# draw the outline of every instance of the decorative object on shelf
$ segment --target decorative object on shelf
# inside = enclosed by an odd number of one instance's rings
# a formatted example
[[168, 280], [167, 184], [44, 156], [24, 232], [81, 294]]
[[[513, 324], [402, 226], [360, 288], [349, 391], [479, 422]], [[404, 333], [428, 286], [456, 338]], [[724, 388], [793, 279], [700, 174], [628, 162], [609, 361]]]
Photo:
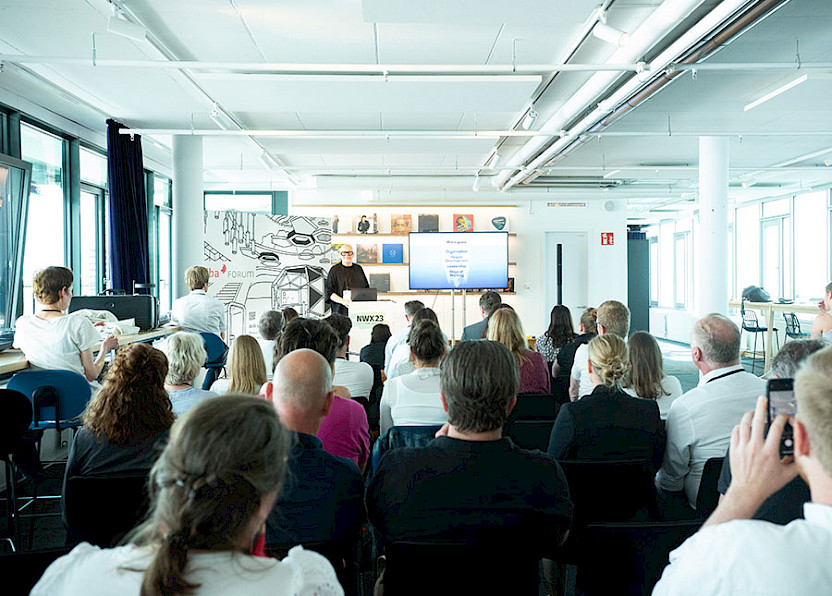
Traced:
[[453, 232], [472, 232], [474, 229], [474, 218], [473, 214], [453, 214]]
[[418, 232], [439, 232], [439, 218], [438, 214], [419, 214], [418, 219]]
[[378, 263], [378, 245], [374, 244], [358, 244], [356, 247], [356, 259], [359, 264], [372, 263]]
[[358, 234], [378, 234], [377, 217], [375, 213], [372, 214], [363, 214], [356, 217], [355, 224], [355, 229]]
[[403, 263], [403, 244], [382, 244], [382, 263]]
[[493, 229], [497, 231], [509, 231], [509, 221], [507, 217], [503, 216], [498, 216], [491, 219], [491, 224]]
[[508, 277], [508, 287], [505, 288], [501, 290], [498, 291], [502, 292], [509, 293], [514, 293], [515, 291], [515, 278], [513, 277]]
[[341, 262], [340, 250], [344, 243], [332, 243], [331, 245], [330, 262], [333, 264]]
[[391, 234], [409, 234], [412, 230], [412, 214], [391, 214]]
[[336, 213], [331, 219], [331, 222], [332, 234], [338, 234], [339, 232], [339, 217]]
[[390, 273], [381, 273], [379, 274], [369, 274], [369, 284], [371, 288], [375, 288], [378, 293], [390, 293]]

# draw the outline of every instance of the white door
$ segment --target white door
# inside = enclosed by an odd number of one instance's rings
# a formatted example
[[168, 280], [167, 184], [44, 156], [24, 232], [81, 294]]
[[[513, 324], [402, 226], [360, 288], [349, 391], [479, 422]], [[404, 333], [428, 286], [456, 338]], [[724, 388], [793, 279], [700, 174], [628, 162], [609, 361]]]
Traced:
[[[545, 232], [545, 252], [546, 302], [549, 312], [555, 304], [562, 304], [569, 307], [577, 333], [581, 314], [588, 305], [588, 232]], [[548, 326], [549, 319], [547, 313], [545, 326]]]

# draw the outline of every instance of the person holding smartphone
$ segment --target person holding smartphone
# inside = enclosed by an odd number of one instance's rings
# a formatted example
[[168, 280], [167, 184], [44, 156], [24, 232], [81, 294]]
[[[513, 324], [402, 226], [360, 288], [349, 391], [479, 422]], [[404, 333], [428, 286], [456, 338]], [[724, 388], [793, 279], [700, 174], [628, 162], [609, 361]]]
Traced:
[[[832, 568], [828, 561], [832, 540], [832, 406], [832, 345], [811, 355], [795, 376], [794, 387], [797, 409], [795, 417], [780, 413], [768, 424], [767, 397], [759, 396], [754, 412], [747, 412], [732, 432], [730, 462], [733, 480], [729, 489], [701, 530], [670, 554], [670, 563], [652, 594], [828, 594], [832, 585]], [[767, 522], [749, 519], [766, 499], [797, 476], [798, 468], [810, 487], [812, 500], [804, 505], [805, 518], [780, 526]], [[784, 429], [790, 421], [794, 430], [794, 455], [781, 456], [781, 442]]]

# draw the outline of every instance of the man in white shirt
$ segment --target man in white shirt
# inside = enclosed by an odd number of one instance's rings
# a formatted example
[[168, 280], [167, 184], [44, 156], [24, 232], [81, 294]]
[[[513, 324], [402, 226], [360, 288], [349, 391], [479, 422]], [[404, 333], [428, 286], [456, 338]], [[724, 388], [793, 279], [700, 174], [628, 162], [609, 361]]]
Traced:
[[[627, 306], [618, 301], [609, 300], [602, 303], [596, 311], [596, 322], [597, 334], [602, 335], [609, 333], [618, 336], [626, 341], [629, 332], [630, 322], [630, 312]], [[588, 370], [589, 355], [588, 350], [588, 342], [578, 347], [575, 354], [571, 375], [569, 391], [570, 398], [574, 401], [592, 393], [594, 389]]]
[[413, 300], [405, 303], [404, 307], [407, 326], [394, 333], [388, 340], [385, 347], [385, 364], [384, 372], [389, 378], [391, 359], [393, 352], [397, 346], [402, 345], [406, 343], [410, 332], [412, 318], [417, 312], [425, 307], [421, 301]]
[[367, 362], [353, 362], [346, 359], [350, 341], [349, 335], [352, 325], [351, 320], [346, 316], [338, 314], [333, 314], [324, 319], [335, 331], [338, 336], [339, 344], [334, 367], [334, 384], [347, 388], [352, 398], [360, 397], [369, 398], [373, 384], [374, 376], [372, 367]]
[[209, 272], [205, 267], [197, 266], [192, 266], [185, 272], [185, 280], [190, 292], [187, 296], [181, 297], [174, 301], [171, 308], [171, 318], [186, 331], [212, 333], [218, 335], [224, 340], [224, 334], [226, 329], [225, 316], [225, 309], [222, 303], [214, 297], [207, 295]]
[[746, 411], [753, 409], [756, 398], [765, 392], [765, 381], [745, 371], [740, 364], [740, 332], [736, 325], [725, 316], [713, 313], [697, 321], [691, 333], [691, 351], [693, 361], [701, 373], [698, 386], [684, 394], [673, 402], [667, 417], [667, 443], [663, 464], [657, 475], [657, 482], [663, 491], [674, 493], [684, 492], [690, 507], [694, 508], [705, 463], [711, 457], [723, 457], [728, 448], [732, 430]]
[[[772, 424], [766, 437], [766, 398], [757, 398], [755, 413], [747, 412], [732, 433], [730, 459], [733, 482], [716, 509], [700, 531], [670, 554], [670, 563], [654, 591], [653, 595], [676, 594], [828, 594], [832, 585], [832, 568], [829, 564], [829, 553], [832, 547], [832, 346], [811, 355], [795, 377], [796, 417], [791, 421], [794, 431], [794, 457], [780, 458], [781, 435], [788, 418], [781, 414]], [[750, 519], [764, 501], [794, 478], [799, 470], [810, 486], [812, 499], [804, 505], [805, 519], [795, 520], [785, 526]]]

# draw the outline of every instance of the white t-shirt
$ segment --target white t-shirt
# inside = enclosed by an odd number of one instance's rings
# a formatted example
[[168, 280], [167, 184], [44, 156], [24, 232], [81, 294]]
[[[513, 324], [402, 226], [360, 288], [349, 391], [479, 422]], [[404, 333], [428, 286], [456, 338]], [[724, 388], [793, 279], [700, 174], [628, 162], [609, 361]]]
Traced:
[[267, 379], [272, 381], [274, 369], [273, 361], [274, 359], [274, 352], [275, 340], [257, 339], [262, 352], [266, 368]]
[[401, 345], [406, 345], [411, 327], [409, 322], [407, 326], [395, 332], [387, 341], [385, 347], [385, 367], [384, 371], [388, 378], [390, 377], [390, 365], [394, 350]]
[[588, 344], [582, 344], [576, 349], [571, 375], [573, 378], [579, 381], [579, 390], [578, 397], [580, 398], [593, 393], [594, 387], [588, 369]]
[[204, 290], [193, 290], [189, 294], [174, 301], [171, 308], [171, 318], [176, 322], [186, 331], [211, 333], [220, 335], [226, 331], [225, 316], [225, 307], [221, 302], [212, 296], [208, 296]]
[[388, 380], [404, 375], [409, 374], [415, 370], [415, 366], [410, 357], [410, 348], [409, 344], [405, 343], [399, 345], [393, 350], [391, 358], [386, 364], [386, 374]]
[[829, 553], [832, 548], [832, 507], [815, 503], [805, 503], [804, 508], [805, 519], [795, 520], [785, 526], [757, 520], [737, 520], [703, 528], [669, 555], [670, 561], [652, 595], [721, 595], [725, 594], [764, 595], [818, 595], [832, 593], [832, 568], [829, 564]]
[[416, 369], [411, 373], [388, 380], [385, 384], [380, 404], [380, 431], [383, 435], [391, 426], [441, 425], [447, 422], [448, 416], [442, 405], [440, 394], [440, 371], [438, 367]]
[[71, 370], [84, 376], [84, 370], [81, 363], [80, 354], [102, 341], [100, 334], [86, 317], [75, 315], [67, 315], [45, 320], [33, 315], [24, 315], [17, 320], [13, 346], [22, 350], [30, 364], [39, 368], [53, 370]]
[[[671, 406], [674, 400], [682, 395], [682, 389], [680, 381], [676, 377], [664, 375], [661, 382], [663, 394], [656, 401], [659, 407], [661, 419], [666, 420]], [[637, 395], [635, 389], [627, 387], [622, 387], [623, 391], [634, 397], [642, 397]]]
[[346, 360], [342, 358], [336, 358], [335, 363], [335, 371], [333, 380], [333, 384], [343, 386], [349, 390], [352, 397], [369, 397], [373, 385], [374, 375], [372, 367], [367, 362], [354, 362]]
[[[186, 580], [201, 585], [195, 592], [201, 596], [244, 594], [248, 596], [288, 594], [327, 596], [338, 596], [344, 593], [338, 582], [332, 565], [320, 554], [296, 546], [290, 550], [287, 557], [282, 560], [254, 557], [246, 554], [223, 551], [208, 553], [188, 553]], [[145, 569], [151, 559], [149, 549], [131, 545], [108, 549], [102, 549], [83, 542], [69, 553], [51, 564], [30, 593], [35, 596], [54, 596], [83, 594], [87, 596], [108, 596], [114, 594], [139, 594], [144, 573], [125, 568]]]

